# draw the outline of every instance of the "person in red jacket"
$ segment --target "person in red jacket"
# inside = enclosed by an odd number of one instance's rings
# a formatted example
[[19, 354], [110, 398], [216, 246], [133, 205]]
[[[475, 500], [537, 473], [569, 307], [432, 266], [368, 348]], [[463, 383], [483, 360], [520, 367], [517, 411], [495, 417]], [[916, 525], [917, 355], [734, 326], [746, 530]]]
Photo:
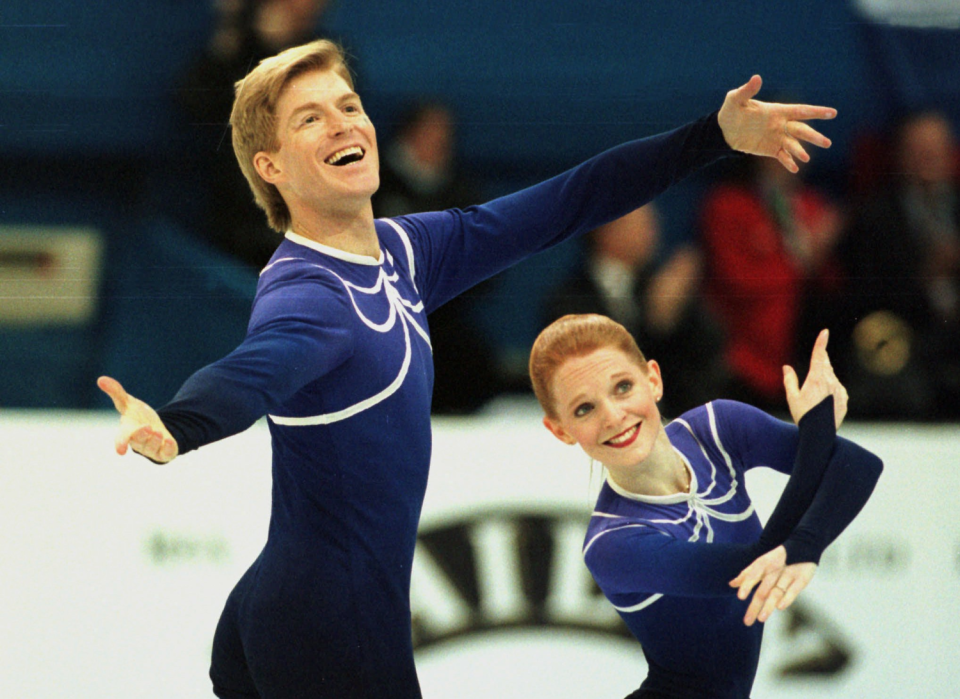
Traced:
[[743, 160], [744, 177], [717, 184], [704, 198], [700, 219], [702, 242], [706, 263], [705, 292], [709, 305], [723, 326], [727, 340], [725, 358], [735, 383], [730, 397], [757, 405], [771, 411], [785, 410], [782, 391], [782, 366], [796, 362], [796, 347], [809, 343], [804, 330], [807, 316], [820, 316], [810, 321], [820, 327], [829, 326], [829, 317], [824, 317], [822, 299], [839, 286], [839, 274], [832, 255], [842, 226], [839, 210], [826, 196], [796, 177], [784, 176], [763, 162]]

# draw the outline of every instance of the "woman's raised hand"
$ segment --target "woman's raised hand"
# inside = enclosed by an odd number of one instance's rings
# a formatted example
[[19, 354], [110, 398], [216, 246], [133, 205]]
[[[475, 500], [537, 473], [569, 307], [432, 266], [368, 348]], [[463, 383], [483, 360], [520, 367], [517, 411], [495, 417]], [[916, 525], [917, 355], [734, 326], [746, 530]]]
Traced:
[[838, 380], [833, 370], [827, 351], [829, 331], [824, 328], [817, 337], [812, 353], [809, 371], [802, 387], [800, 387], [797, 375], [792, 367], [784, 365], [784, 383], [788, 405], [794, 420], [797, 424], [805, 413], [831, 394], [834, 398], [834, 410], [837, 429], [841, 425], [847, 411], [848, 395], [846, 389]]

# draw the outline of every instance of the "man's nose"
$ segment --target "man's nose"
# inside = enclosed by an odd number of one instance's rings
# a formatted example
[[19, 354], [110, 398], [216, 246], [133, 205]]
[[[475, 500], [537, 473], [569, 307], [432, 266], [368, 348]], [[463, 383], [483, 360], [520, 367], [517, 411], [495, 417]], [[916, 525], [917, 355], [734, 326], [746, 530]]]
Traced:
[[328, 126], [330, 134], [334, 136], [338, 136], [348, 132], [352, 129], [352, 125], [348, 118], [339, 112], [335, 112], [328, 121]]

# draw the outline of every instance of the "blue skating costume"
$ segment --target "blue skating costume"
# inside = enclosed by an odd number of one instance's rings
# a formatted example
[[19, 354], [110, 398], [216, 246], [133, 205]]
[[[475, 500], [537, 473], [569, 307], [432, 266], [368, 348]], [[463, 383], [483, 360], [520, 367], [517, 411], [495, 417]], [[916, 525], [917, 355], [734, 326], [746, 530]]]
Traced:
[[[790, 563], [818, 560], [823, 550], [857, 514], [867, 500], [883, 467], [879, 459], [851, 442], [835, 436], [832, 399], [826, 399], [803, 417], [798, 428], [741, 403], [719, 400], [689, 411], [666, 426], [668, 437], [691, 471], [690, 492], [667, 496], [641, 496], [622, 491], [609, 481], [603, 486], [585, 538], [584, 558], [596, 581], [642, 645], [650, 674], [633, 697], [692, 699], [702, 697], [742, 699], [749, 697], [758, 664], [763, 624], [744, 626], [743, 619], [749, 601], [740, 601], [727, 583], [760, 554], [784, 543]], [[782, 496], [763, 531], [744, 486], [744, 472], [761, 465], [792, 474]]]
[[636, 209], [697, 168], [730, 153], [713, 115], [668, 133], [619, 146], [538, 185], [478, 207], [375, 221], [381, 252], [379, 260], [352, 255], [288, 234], [261, 275], [246, 338], [234, 352], [190, 377], [170, 404], [158, 411], [183, 453], [246, 429], [267, 414], [273, 449], [272, 513], [266, 546], [228, 599], [215, 636], [211, 675], [218, 697], [409, 698], [421, 696], [413, 662], [409, 597], [411, 563], [431, 452], [430, 412], [433, 372], [426, 314], [461, 292], [530, 255]]

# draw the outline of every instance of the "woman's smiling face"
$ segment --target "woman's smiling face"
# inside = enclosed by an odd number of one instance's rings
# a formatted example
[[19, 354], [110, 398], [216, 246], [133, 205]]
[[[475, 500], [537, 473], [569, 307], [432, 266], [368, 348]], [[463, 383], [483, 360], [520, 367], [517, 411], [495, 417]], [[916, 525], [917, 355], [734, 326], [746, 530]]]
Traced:
[[652, 359], [645, 367], [619, 349], [606, 346], [583, 356], [568, 359], [557, 370], [551, 383], [551, 391], [556, 417], [545, 416], [544, 424], [556, 436], [567, 444], [579, 444], [586, 453], [612, 470], [636, 465], [650, 455], [662, 426], [657, 401], [662, 395], [663, 387], [659, 367]]

